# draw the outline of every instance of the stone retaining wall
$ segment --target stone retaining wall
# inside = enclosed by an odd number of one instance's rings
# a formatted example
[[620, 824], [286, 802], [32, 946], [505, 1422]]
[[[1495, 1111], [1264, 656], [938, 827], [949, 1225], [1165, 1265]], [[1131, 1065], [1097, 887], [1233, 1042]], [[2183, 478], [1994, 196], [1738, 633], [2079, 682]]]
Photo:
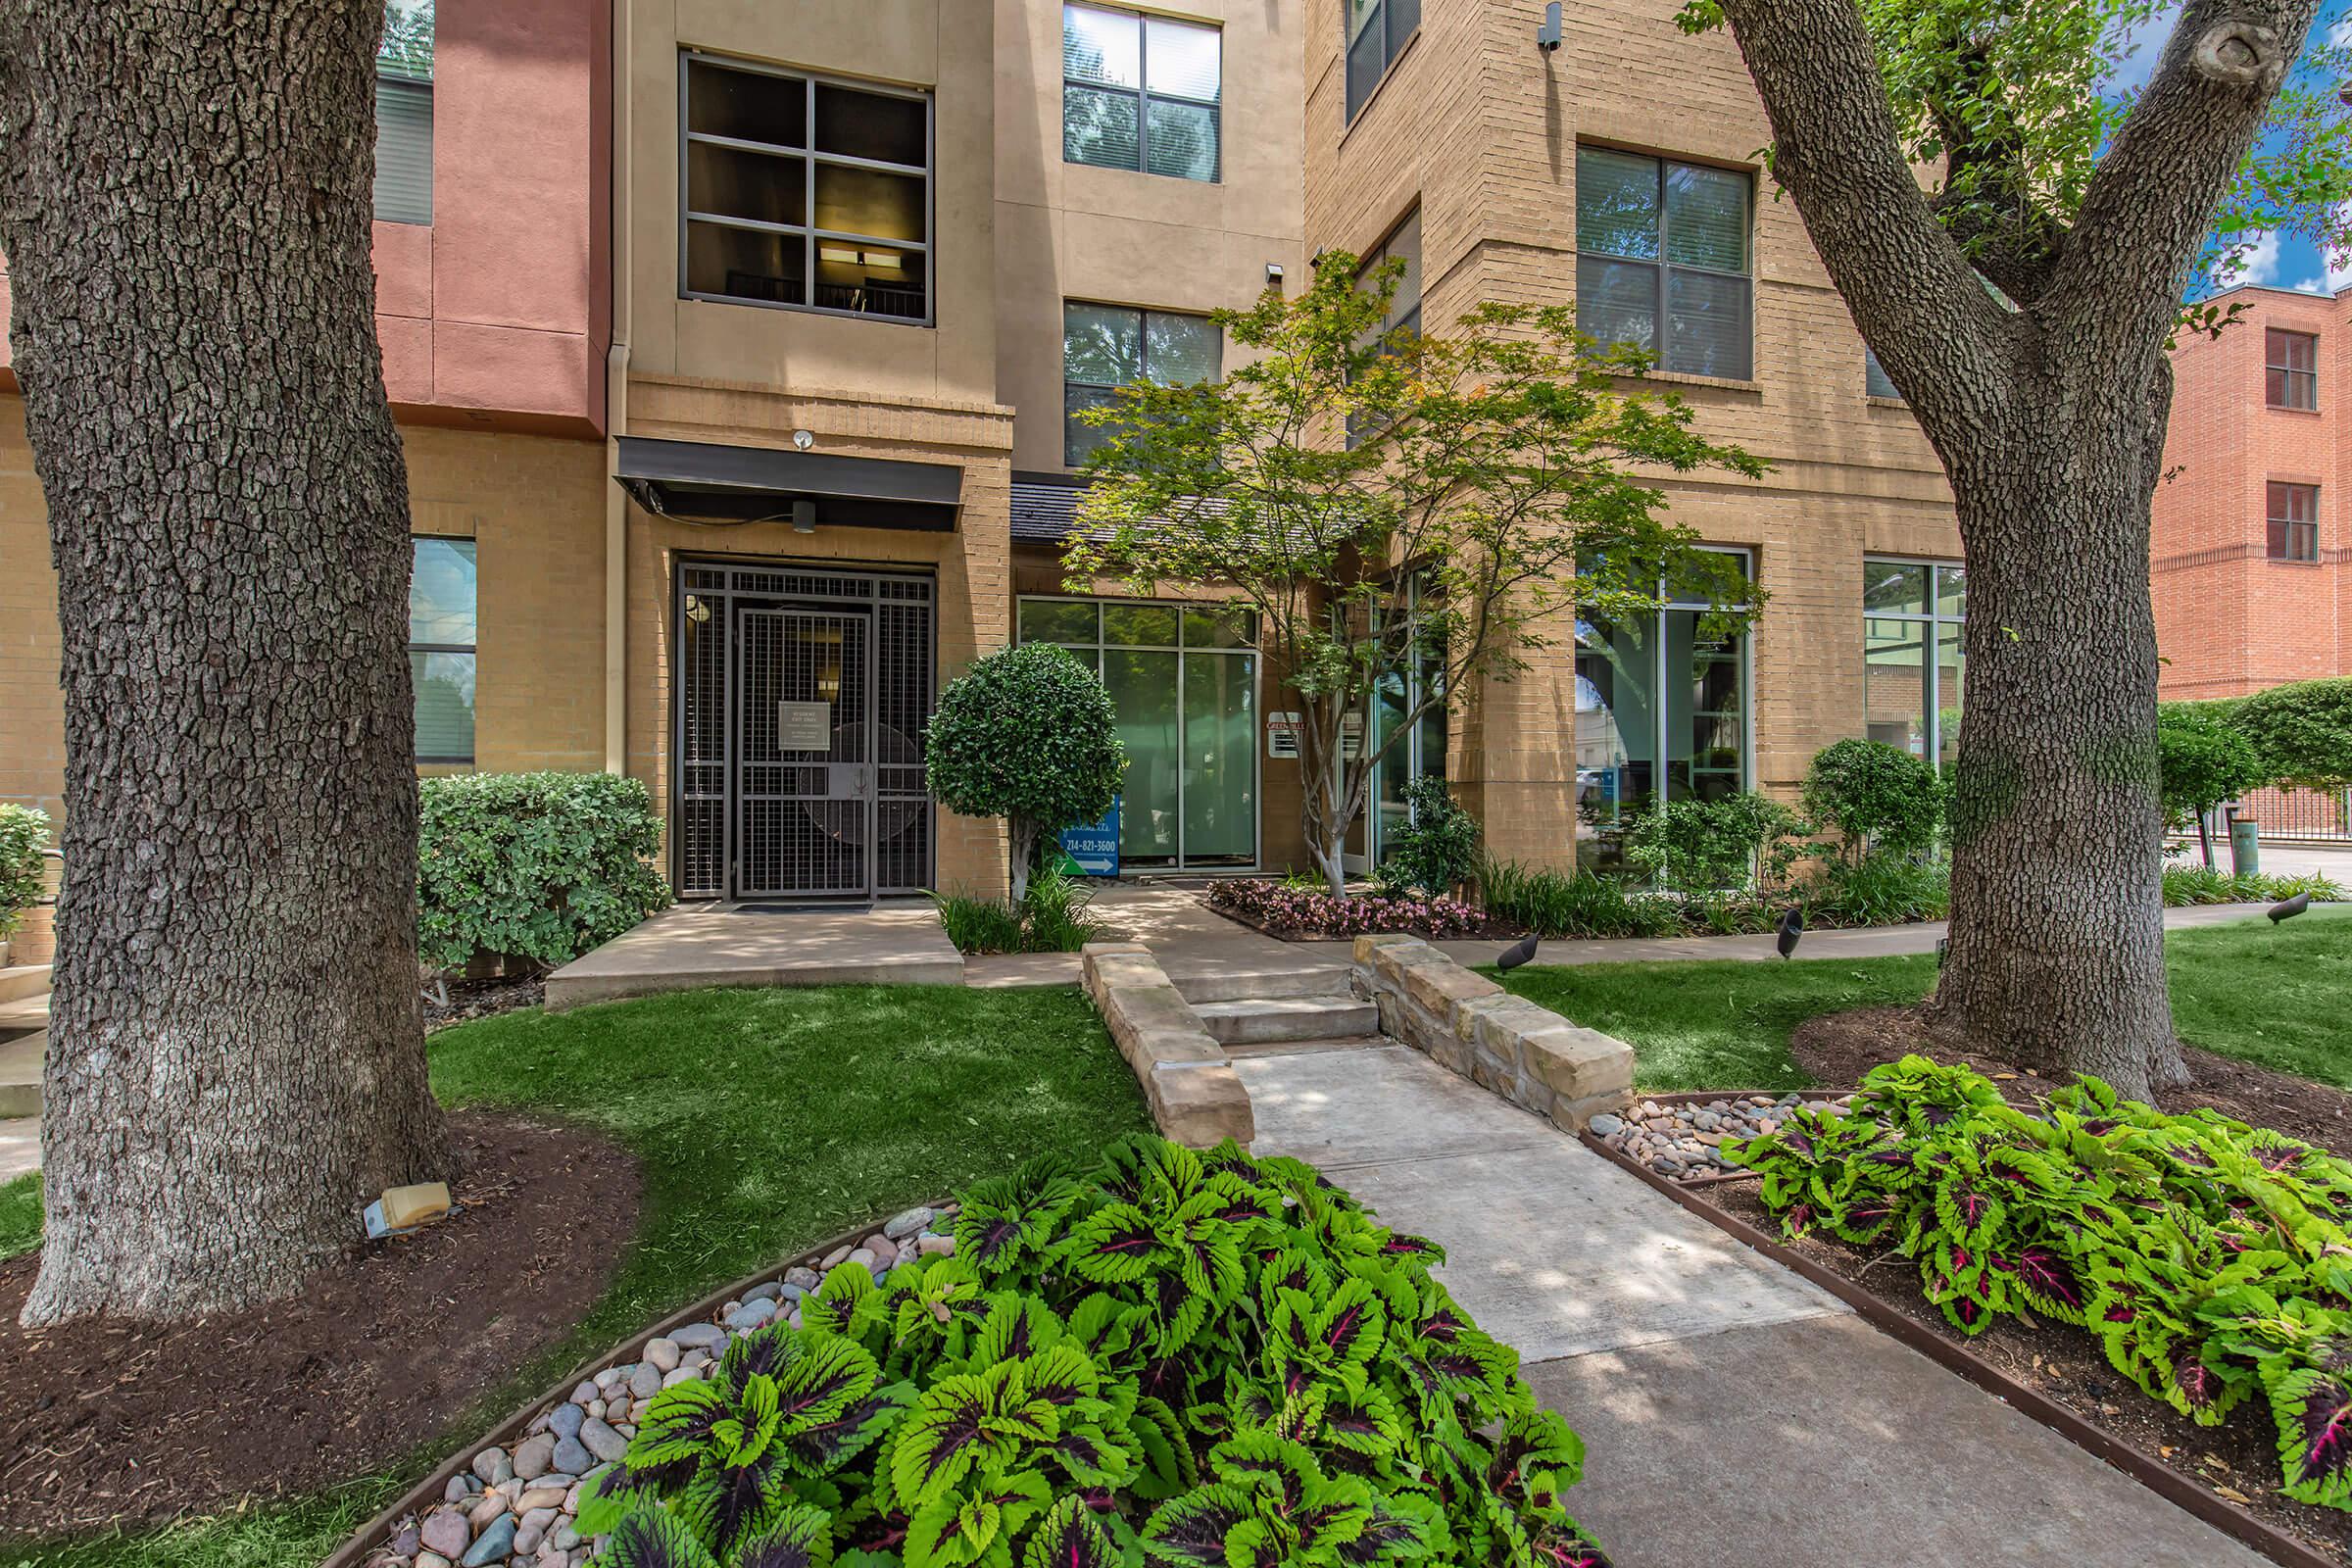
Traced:
[[1575, 1024], [1463, 967], [1427, 942], [1405, 935], [1366, 935], [1354, 939], [1352, 975], [1355, 992], [1377, 1003], [1383, 1033], [1429, 1054], [1438, 1063], [1572, 1133], [1582, 1131], [1594, 1114], [1622, 1109], [1632, 1101], [1633, 1049], [1618, 1040]]
[[1249, 1096], [1224, 1052], [1144, 945], [1135, 943], [1093, 943], [1082, 949], [1082, 983], [1136, 1075], [1161, 1135], [1195, 1150], [1208, 1148], [1229, 1137], [1246, 1147], [1255, 1135]]

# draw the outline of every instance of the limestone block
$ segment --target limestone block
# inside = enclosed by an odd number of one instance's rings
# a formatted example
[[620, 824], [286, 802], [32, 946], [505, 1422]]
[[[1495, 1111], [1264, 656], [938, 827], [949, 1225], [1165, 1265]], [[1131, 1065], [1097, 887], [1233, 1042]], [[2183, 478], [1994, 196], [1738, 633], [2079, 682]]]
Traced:
[[1229, 1137], [1246, 1147], [1254, 1136], [1253, 1118], [1247, 1091], [1228, 1062], [1211, 1063], [1171, 1063], [1155, 1068], [1146, 1078], [1147, 1098], [1161, 1134], [1172, 1141], [1196, 1149], [1206, 1149]]
[[1562, 1021], [1525, 1036], [1521, 1048], [1527, 1068], [1562, 1100], [1577, 1102], [1613, 1098], [1617, 1102], [1631, 1099], [1635, 1055], [1630, 1046], [1604, 1034]]
[[1450, 1018], [1455, 1004], [1499, 994], [1502, 989], [1493, 981], [1461, 967], [1434, 950], [1424, 948], [1439, 960], [1435, 963], [1415, 963], [1403, 970], [1402, 983], [1406, 996], [1442, 1018]]

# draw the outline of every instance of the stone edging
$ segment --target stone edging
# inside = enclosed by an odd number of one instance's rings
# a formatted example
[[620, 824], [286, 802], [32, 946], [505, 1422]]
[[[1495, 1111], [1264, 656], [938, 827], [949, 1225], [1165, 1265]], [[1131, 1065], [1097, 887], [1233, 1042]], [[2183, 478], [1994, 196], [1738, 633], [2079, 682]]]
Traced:
[[568, 1390], [604, 1367], [640, 1360], [647, 1344], [690, 1324], [706, 1322], [744, 1294], [795, 1267], [812, 1267], [883, 1227], [889, 1214], [835, 1236], [782, 1262], [767, 1265], [721, 1287], [603, 1351], [584, 1356], [549, 1387], [510, 1412], [489, 1430], [461, 1444], [448, 1458], [352, 1533], [339, 1547], [320, 1561], [318, 1568], [359, 1568], [383, 1547], [399, 1522], [440, 1503], [451, 1480], [468, 1472], [473, 1456], [489, 1446], [505, 1446], [522, 1435], [537, 1416], [564, 1400]]
[[1255, 1135], [1250, 1100], [1226, 1054], [1146, 947], [1138, 942], [1088, 943], [1082, 950], [1082, 983], [1143, 1089], [1159, 1133], [1171, 1141], [1195, 1149], [1207, 1149], [1229, 1137], [1246, 1148]]
[[1634, 1052], [1626, 1043], [1578, 1025], [1462, 966], [1431, 944], [1408, 935], [1361, 935], [1354, 940], [1352, 979], [1356, 993], [1377, 1003], [1383, 1033], [1427, 1054], [1436, 1062], [1573, 1134], [1582, 1132], [1594, 1114], [1621, 1109], [1632, 1102]]

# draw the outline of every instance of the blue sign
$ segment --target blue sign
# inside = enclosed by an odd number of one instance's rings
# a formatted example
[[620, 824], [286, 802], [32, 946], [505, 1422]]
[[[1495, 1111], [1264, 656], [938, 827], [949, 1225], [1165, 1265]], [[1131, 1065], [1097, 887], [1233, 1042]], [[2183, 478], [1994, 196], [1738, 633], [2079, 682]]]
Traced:
[[1065, 856], [1080, 874], [1094, 877], [1116, 878], [1119, 868], [1119, 802], [1115, 799], [1106, 815], [1097, 823], [1064, 829], [1058, 837]]

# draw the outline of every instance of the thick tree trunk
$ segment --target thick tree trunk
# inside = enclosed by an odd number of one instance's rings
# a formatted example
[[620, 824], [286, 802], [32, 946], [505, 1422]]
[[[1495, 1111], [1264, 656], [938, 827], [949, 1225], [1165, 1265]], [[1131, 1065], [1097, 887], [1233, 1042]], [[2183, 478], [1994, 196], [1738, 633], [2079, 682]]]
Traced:
[[409, 550], [404, 465], [382, 387], [369, 265], [373, 56], [382, 0], [13, 0], [0, 11], [0, 237], [11, 266], [14, 344], [60, 584], [67, 763], [64, 887], [44, 1098], [45, 1250], [24, 1320], [38, 1324], [97, 1313], [167, 1319], [229, 1309], [283, 1295], [359, 1235], [359, 1206], [384, 1185], [446, 1174], [447, 1143], [429, 1091], [417, 1005], [415, 901], [416, 804], [405, 622]]
[[[1971, 1049], [2042, 1068], [2095, 1073], [2136, 1098], [2183, 1076], [2172, 1027], [2162, 947], [2162, 821], [2155, 772], [2156, 640], [2149, 587], [2149, 505], [2159, 449], [2149, 433], [2149, 399], [2085, 384], [2085, 372], [2020, 365], [2006, 409], [2011, 426], [1952, 451], [1950, 466], [1969, 564], [1964, 715], [1955, 782], [1951, 945], [1932, 1011]], [[2168, 384], [2152, 367], [2138, 384]]]

